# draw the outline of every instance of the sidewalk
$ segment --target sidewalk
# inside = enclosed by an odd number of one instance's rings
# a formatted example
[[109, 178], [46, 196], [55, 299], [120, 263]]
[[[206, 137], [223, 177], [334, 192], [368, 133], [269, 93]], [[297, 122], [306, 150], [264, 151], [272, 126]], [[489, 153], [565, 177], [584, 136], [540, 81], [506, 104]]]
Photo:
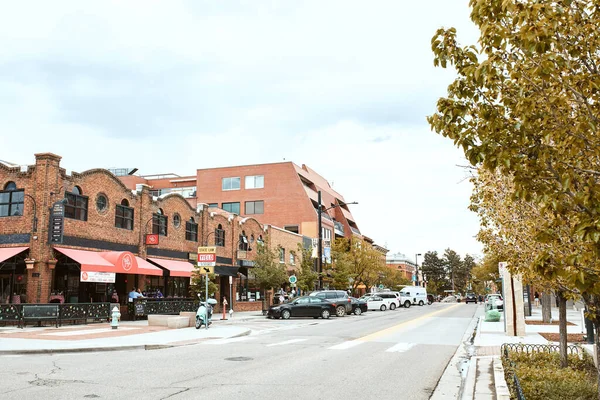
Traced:
[[265, 318], [261, 312], [241, 312], [233, 314], [232, 318], [227, 315], [228, 320], [224, 321], [220, 319], [222, 315], [213, 314], [213, 322], [209, 329], [195, 329], [194, 327], [177, 329], [171, 329], [160, 326], [148, 326], [148, 320], [130, 321], [121, 321], [118, 329], [112, 329], [109, 323], [99, 323], [84, 325], [68, 325], [57, 328], [48, 326], [44, 327], [28, 327], [21, 329], [14, 327], [0, 327], [0, 355], [7, 354], [24, 354], [66, 352], [103, 351], [143, 349], [152, 349], [193, 344], [212, 339], [227, 339], [250, 334], [250, 329], [239, 324], [241, 323]]
[[[507, 336], [504, 332], [504, 326], [503, 315], [499, 322], [485, 322], [483, 305], [479, 305], [476, 316], [480, 316], [474, 332], [469, 330], [465, 334], [465, 339], [475, 332], [475, 337], [472, 346], [473, 350], [471, 358], [467, 359], [465, 347], [470, 347], [468, 343], [461, 345], [446, 369], [431, 398], [440, 399], [485, 400], [489, 399], [508, 400], [510, 396], [504, 377], [500, 357], [501, 344], [508, 343], [540, 344], [557, 343], [548, 341], [541, 333], [559, 333], [559, 325], [539, 325], [527, 324], [527, 322], [542, 321], [541, 307], [532, 308], [532, 315], [525, 318], [526, 322], [525, 335], [518, 337]], [[572, 324], [567, 326], [567, 334], [581, 334], [585, 332], [580, 311], [567, 309], [567, 321]], [[552, 315], [553, 321], [558, 321], [558, 308], [552, 308]], [[451, 393], [447, 388], [452, 387], [448, 379], [454, 379], [454, 389]], [[455, 369], [460, 369], [460, 373], [456, 374]]]

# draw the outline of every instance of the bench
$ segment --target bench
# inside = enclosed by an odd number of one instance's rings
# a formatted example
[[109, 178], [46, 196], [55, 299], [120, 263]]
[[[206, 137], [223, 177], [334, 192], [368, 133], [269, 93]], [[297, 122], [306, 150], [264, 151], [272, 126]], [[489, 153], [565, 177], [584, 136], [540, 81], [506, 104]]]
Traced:
[[189, 320], [189, 325], [187, 326], [195, 326], [196, 314], [196, 312], [180, 312], [180, 316], [183, 317], [187, 317]]
[[148, 325], [151, 326], [163, 326], [168, 327], [168, 319], [174, 316], [170, 315], [152, 314], [154, 315], [148, 315]]
[[172, 329], [176, 329], [185, 328], [189, 327], [189, 317], [175, 316], [170, 316], [172, 317], [168, 318], [167, 325], [168, 323], [168, 328]]
[[41, 326], [41, 320], [54, 320], [57, 328], [59, 323], [59, 304], [53, 304], [35, 305], [23, 304], [22, 306], [22, 310], [23, 328], [26, 324], [26, 321], [30, 320], [37, 321], [39, 326]]

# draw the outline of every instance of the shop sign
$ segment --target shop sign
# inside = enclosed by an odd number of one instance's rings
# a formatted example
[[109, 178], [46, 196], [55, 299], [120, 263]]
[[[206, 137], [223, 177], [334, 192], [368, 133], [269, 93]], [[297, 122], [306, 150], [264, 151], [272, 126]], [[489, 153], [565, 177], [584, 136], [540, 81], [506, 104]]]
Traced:
[[51, 209], [50, 215], [49, 228], [49, 243], [54, 244], [59, 244], [63, 243], [64, 221], [65, 206], [62, 200], [54, 203]]
[[80, 282], [95, 283], [115, 283], [116, 273], [103, 272], [81, 271], [80, 274]]
[[254, 267], [254, 261], [248, 260], [238, 260], [239, 265], [243, 267]]
[[216, 264], [216, 247], [213, 246], [209, 247], [198, 247], [198, 252], [197, 265], [200, 267], [214, 267]]
[[145, 237], [145, 244], [148, 245], [158, 245], [159, 243], [159, 235], [157, 234], [146, 234]]

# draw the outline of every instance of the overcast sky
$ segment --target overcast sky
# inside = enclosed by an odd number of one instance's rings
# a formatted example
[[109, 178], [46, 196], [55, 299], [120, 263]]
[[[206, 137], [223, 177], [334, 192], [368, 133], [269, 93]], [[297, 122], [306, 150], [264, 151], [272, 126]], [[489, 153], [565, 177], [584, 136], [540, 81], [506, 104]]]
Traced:
[[349, 201], [359, 201], [351, 209], [362, 232], [394, 253], [401, 252], [413, 260], [416, 253], [451, 248], [462, 254], [481, 254], [481, 247], [474, 237], [479, 229], [476, 216], [467, 210], [471, 187], [461, 166], [466, 164], [463, 155], [450, 141], [431, 132], [425, 118], [435, 110], [435, 104], [453, 78], [453, 72], [433, 68], [430, 40], [438, 27], [456, 27], [462, 44], [475, 44], [478, 33], [469, 19], [468, 0], [314, 1], [62, 1], [6, 1], [0, 17], [0, 158], [19, 164], [32, 164], [34, 152], [53, 152], [62, 156], [65, 169], [79, 172], [96, 167], [138, 167], [141, 174], [172, 172], [191, 176], [197, 168], [288, 161], [307, 164], [322, 175]]

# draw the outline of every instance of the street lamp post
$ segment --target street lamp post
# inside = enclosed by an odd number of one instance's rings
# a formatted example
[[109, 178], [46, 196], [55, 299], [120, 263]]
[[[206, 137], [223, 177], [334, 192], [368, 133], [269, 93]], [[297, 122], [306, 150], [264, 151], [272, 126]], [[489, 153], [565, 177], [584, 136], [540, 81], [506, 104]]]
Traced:
[[38, 221], [37, 216], [37, 206], [36, 201], [34, 197], [26, 193], [23, 195], [31, 199], [33, 203], [33, 225], [32, 230], [33, 232], [37, 232], [37, 225]]
[[421, 253], [417, 253], [416, 255], [415, 253], [415, 268], [416, 266], [415, 273], [415, 277], [416, 279], [415, 284], [416, 286], [420, 286], [419, 282], [418, 267], [418, 256], [419, 256], [423, 255]]
[[[323, 280], [322, 251], [322, 213], [327, 211], [338, 206], [337, 204], [325, 209], [322, 209], [322, 201], [321, 192], [319, 189], [318, 194], [318, 208], [317, 212], [318, 216], [318, 259], [317, 263], [319, 276], [319, 289], [323, 289]], [[352, 202], [348, 203], [343, 203], [347, 205], [350, 204], [358, 204], [358, 202]]]

